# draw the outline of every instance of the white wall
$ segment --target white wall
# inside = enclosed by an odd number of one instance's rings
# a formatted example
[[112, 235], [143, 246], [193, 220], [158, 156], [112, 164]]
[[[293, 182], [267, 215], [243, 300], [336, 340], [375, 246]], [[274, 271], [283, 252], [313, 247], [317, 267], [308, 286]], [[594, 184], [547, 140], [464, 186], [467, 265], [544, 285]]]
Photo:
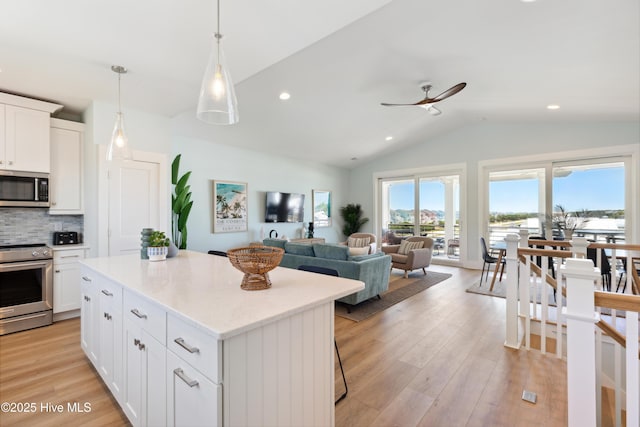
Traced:
[[[176, 135], [172, 143], [173, 149], [171, 160], [178, 154], [182, 154], [180, 168], [180, 177], [187, 171], [193, 171], [189, 180], [194, 204], [188, 222], [188, 248], [196, 251], [221, 250], [243, 246], [259, 239], [261, 227], [267, 237], [270, 230], [275, 229], [280, 236], [285, 235], [290, 238], [298, 237], [302, 224], [267, 224], [263, 222], [265, 210], [265, 191], [279, 191], [305, 194], [305, 224], [311, 220], [311, 189], [332, 190], [333, 220], [332, 227], [315, 229], [315, 237], [325, 237], [329, 243], [343, 240], [338, 211], [339, 207], [350, 202], [346, 196], [348, 185], [348, 172], [343, 169], [326, 166], [309, 161], [300, 161], [215, 143], [200, 139]], [[248, 232], [212, 233], [213, 203], [211, 180], [235, 181], [248, 183], [248, 222]]]
[[[351, 171], [349, 193], [352, 201], [361, 204], [365, 212], [372, 218], [374, 210], [373, 187], [373, 174], [386, 171], [434, 166], [445, 164], [467, 163], [467, 224], [465, 236], [468, 243], [468, 257], [473, 266], [480, 258], [479, 239], [480, 234], [478, 192], [478, 162], [485, 160], [507, 158], [586, 149], [640, 144], [640, 127], [637, 123], [596, 123], [588, 124], [580, 123], [550, 124], [531, 123], [515, 124], [495, 124], [485, 123], [467, 126], [409, 148], [399, 150]], [[365, 230], [373, 233], [375, 225], [372, 221], [364, 226]], [[636, 172], [640, 166], [635, 164]]]
[[[99, 241], [98, 218], [98, 197], [107, 197], [98, 193], [98, 159], [99, 145], [107, 145], [110, 141], [117, 110], [117, 106], [110, 104], [94, 101], [90, 107], [84, 112], [83, 119], [86, 126], [84, 153], [85, 170], [85, 206], [84, 241], [91, 246], [89, 256], [98, 256]], [[169, 154], [171, 149], [170, 118], [137, 110], [123, 108], [125, 127], [132, 149], [136, 150]]]

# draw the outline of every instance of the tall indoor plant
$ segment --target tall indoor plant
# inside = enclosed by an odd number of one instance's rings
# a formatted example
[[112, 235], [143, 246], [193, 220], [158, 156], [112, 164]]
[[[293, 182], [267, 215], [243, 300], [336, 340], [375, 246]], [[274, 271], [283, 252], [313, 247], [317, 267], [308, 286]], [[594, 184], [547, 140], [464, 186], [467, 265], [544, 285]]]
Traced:
[[174, 187], [172, 197], [172, 240], [179, 249], [187, 249], [187, 222], [192, 206], [190, 187], [187, 183], [192, 171], [187, 172], [178, 179], [181, 155], [179, 153], [172, 162], [172, 184]]
[[363, 212], [360, 204], [348, 204], [348, 205], [341, 207], [340, 210], [341, 215], [344, 221], [343, 230], [343, 234], [347, 237], [354, 233], [358, 232], [364, 224], [370, 220], [367, 218], [363, 218]]

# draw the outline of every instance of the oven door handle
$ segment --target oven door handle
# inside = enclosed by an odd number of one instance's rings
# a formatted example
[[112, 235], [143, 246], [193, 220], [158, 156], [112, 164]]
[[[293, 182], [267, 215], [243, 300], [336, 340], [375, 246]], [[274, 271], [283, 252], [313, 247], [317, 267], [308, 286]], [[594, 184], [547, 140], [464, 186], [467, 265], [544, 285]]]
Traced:
[[0, 264], [0, 272], [7, 272], [12, 271], [23, 270], [29, 268], [45, 268], [53, 264], [51, 258], [46, 260], [30, 262], [13, 262], [2, 264]]

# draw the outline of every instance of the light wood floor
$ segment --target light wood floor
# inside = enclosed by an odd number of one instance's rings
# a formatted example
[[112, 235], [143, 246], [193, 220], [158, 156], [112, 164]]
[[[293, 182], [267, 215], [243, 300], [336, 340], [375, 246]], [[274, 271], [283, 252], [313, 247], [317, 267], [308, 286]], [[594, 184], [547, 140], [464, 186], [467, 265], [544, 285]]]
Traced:
[[[336, 426], [545, 426], [564, 426], [567, 419], [566, 388], [566, 364], [551, 357], [545, 357], [536, 352], [514, 351], [504, 347], [504, 300], [465, 292], [466, 287], [477, 279], [479, 272], [433, 265], [430, 270], [453, 273], [453, 277], [359, 323], [335, 317], [336, 336], [349, 385], [349, 396], [336, 406]], [[79, 344], [79, 321], [75, 319], [57, 323], [52, 326], [0, 337], [0, 401], [45, 403], [90, 402], [92, 413], [45, 414], [38, 408], [37, 415], [0, 413], [0, 425], [50, 426], [99, 425], [127, 425], [126, 419], [81, 350]], [[538, 402], [534, 405], [521, 400], [523, 388], [537, 393]], [[343, 387], [339, 369], [336, 373], [336, 392], [340, 393]]]

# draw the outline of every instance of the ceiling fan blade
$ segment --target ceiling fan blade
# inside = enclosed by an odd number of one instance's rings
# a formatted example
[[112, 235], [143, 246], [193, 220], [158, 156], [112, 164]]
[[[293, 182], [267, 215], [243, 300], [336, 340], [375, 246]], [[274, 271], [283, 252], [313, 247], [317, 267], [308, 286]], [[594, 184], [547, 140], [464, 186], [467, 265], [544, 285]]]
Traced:
[[466, 87], [466, 82], [462, 82], [462, 83], [457, 84], [438, 95], [433, 98], [426, 99], [424, 100], [428, 103], [432, 103], [440, 101], [445, 99], [459, 92]]
[[385, 103], [381, 103], [382, 106], [412, 106], [421, 105], [423, 101], [421, 101], [417, 103], [407, 104], [399, 104]]

